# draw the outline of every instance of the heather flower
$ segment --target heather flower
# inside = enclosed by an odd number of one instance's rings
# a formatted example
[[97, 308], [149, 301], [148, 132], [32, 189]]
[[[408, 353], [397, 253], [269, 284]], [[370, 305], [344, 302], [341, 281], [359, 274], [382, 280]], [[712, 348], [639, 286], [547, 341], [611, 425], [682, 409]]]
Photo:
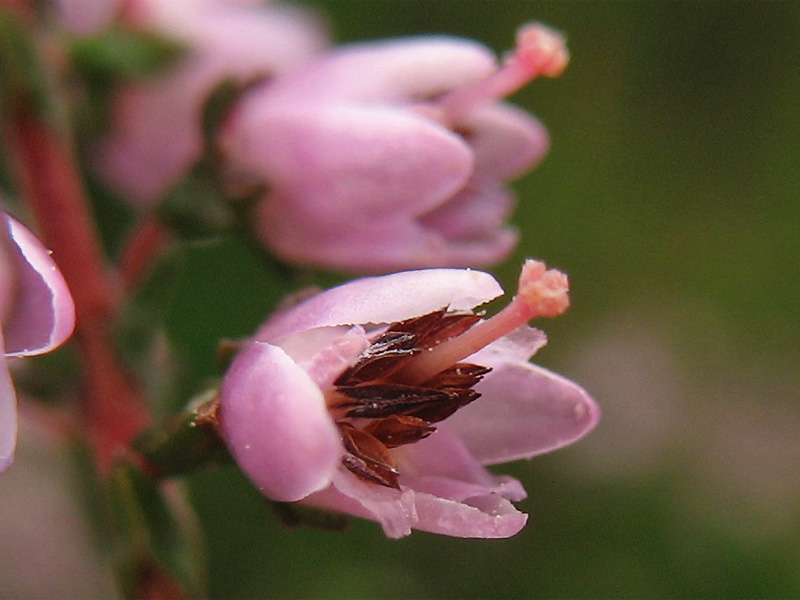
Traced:
[[54, 349], [68, 338], [74, 328], [74, 306], [65, 282], [48, 252], [29, 230], [5, 213], [0, 212], [0, 348], [0, 437], [0, 473], [9, 466], [13, 459], [17, 431], [16, 398], [8, 369], [7, 358], [42, 354]]
[[230, 79], [243, 83], [263, 77], [269, 79], [306, 61], [327, 43], [321, 24], [310, 13], [298, 7], [274, 3], [264, 7], [252, 0], [127, 0], [124, 4], [124, 15], [130, 25], [159, 34], [184, 46], [186, 54], [175, 66], [146, 80], [136, 80], [122, 86], [112, 101], [112, 133], [96, 151], [97, 166], [106, 179], [129, 197], [150, 206], [172, 185], [180, 180], [202, 153], [201, 111], [207, 96], [221, 82]]
[[484, 466], [529, 457], [570, 444], [592, 429], [600, 416], [594, 401], [577, 384], [527, 361], [546, 341], [543, 333], [526, 325], [529, 318], [558, 316], [568, 305], [566, 275], [533, 260], [523, 266], [518, 293], [506, 308], [487, 320], [472, 309], [503, 293], [495, 278], [484, 272], [455, 269], [420, 270], [357, 280], [317, 295], [271, 317], [235, 359], [222, 382], [219, 409], [220, 431], [238, 464], [264, 494], [276, 501], [297, 501], [378, 521], [391, 538], [406, 535], [414, 529], [461, 537], [498, 538], [516, 534], [528, 518], [511, 504], [527, 495], [517, 479], [491, 474]]
[[549, 147], [546, 129], [528, 113], [499, 100], [539, 75], [556, 76], [569, 61], [563, 38], [542, 25], [530, 25], [520, 30], [517, 48], [500, 67], [488, 48], [466, 39], [431, 36], [366, 43], [336, 49], [266, 85], [248, 92], [231, 114], [220, 135], [220, 145], [231, 172], [266, 181], [269, 192], [258, 206], [254, 226], [257, 234], [274, 253], [292, 262], [355, 272], [383, 272], [409, 268], [488, 265], [502, 261], [516, 245], [517, 232], [506, 224], [515, 199], [505, 183], [536, 165]]
[[94, 0], [57, 0], [57, 6], [60, 21], [68, 30], [77, 34], [92, 34], [105, 28], [111, 23], [115, 15], [120, 9], [123, 0], [105, 0], [101, 2]]

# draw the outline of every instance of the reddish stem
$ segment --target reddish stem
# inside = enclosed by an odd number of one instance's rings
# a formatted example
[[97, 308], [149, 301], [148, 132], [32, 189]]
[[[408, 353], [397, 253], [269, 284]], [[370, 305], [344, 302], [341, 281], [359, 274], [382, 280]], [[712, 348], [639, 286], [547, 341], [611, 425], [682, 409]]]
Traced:
[[100, 471], [105, 473], [113, 460], [150, 421], [144, 400], [123, 368], [114, 349], [110, 326], [116, 302], [115, 288], [103, 262], [103, 255], [89, 210], [73, 154], [54, 128], [27, 108], [18, 106], [6, 123], [7, 142], [15, 159], [20, 185], [34, 213], [44, 242], [51, 249], [73, 295], [77, 316], [76, 336], [84, 364], [85, 382], [85, 416], [87, 429]]
[[145, 277], [150, 269], [169, 243], [170, 239], [170, 233], [156, 217], [150, 217], [140, 222], [129, 237], [119, 261], [120, 274], [124, 285], [127, 289], [135, 288]]
[[28, 0], [0, 0], [0, 8], [1, 8], [17, 15], [25, 19], [33, 19], [32, 9]]

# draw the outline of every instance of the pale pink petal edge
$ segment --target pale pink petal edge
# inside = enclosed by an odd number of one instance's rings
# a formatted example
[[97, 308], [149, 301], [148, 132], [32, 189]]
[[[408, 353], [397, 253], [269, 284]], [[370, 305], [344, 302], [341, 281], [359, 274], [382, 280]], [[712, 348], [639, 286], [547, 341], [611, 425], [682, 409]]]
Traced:
[[473, 456], [484, 464], [497, 464], [531, 457], [561, 448], [577, 441], [593, 429], [600, 420], [600, 408], [585, 390], [572, 381], [534, 364], [492, 356], [484, 351], [470, 359], [494, 369], [474, 389], [482, 393], [481, 397], [449, 418], [447, 424], [459, 434]]
[[[4, 353], [0, 352], [0, 474], [13, 463], [17, 434], [16, 396], [10, 376], [6, 359]], [[3, 351], [3, 344], [2, 331], [0, 331], [0, 351]]]
[[363, 278], [331, 289], [307, 300], [267, 321], [256, 334], [254, 339], [273, 342], [288, 335], [316, 327], [359, 324], [387, 324], [423, 315], [435, 310], [448, 307], [454, 310], [466, 310], [485, 303], [501, 295], [503, 291], [498, 282], [489, 273], [464, 269], [431, 269], [396, 273], [384, 276]]
[[[15, 246], [18, 254], [11, 257], [18, 272], [19, 296], [16, 300], [16, 306], [9, 317], [10, 321], [4, 324], [7, 337], [7, 356], [25, 356], [45, 353], [62, 344], [73, 332], [75, 324], [75, 312], [73, 300], [65, 281], [49, 252], [29, 230], [10, 216], [4, 215], [7, 222], [10, 242]], [[33, 327], [35, 321], [40, 321], [43, 316], [41, 311], [45, 312], [50, 321], [47, 331], [42, 332], [40, 327]], [[24, 284], [26, 279], [38, 283], [30, 286]]]
[[222, 382], [219, 415], [222, 435], [237, 463], [263, 493], [274, 501], [295, 501], [328, 486], [341, 460], [342, 449], [337, 430], [328, 413], [324, 397], [316, 384], [281, 348], [255, 341], [238, 354]]

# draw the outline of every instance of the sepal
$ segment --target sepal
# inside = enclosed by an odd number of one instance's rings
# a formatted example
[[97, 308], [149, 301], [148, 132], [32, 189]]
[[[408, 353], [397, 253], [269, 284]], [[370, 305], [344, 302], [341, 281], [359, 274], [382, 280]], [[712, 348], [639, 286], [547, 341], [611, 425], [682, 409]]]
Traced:
[[84, 75], [88, 81], [108, 83], [115, 80], [147, 77], [164, 70], [173, 64], [184, 55], [186, 49], [176, 42], [148, 31], [135, 30], [127, 27], [115, 26], [92, 35], [72, 38], [69, 42], [68, 50], [70, 59], [80, 73]]
[[133, 448], [144, 460], [145, 467], [152, 476], [158, 479], [173, 477], [215, 464], [232, 464], [232, 458], [217, 432], [217, 412], [218, 404], [216, 390], [210, 390], [195, 401], [183, 412], [175, 416], [162, 427], [151, 429], [140, 436], [133, 444]]
[[108, 480], [108, 496], [114, 536], [113, 552], [124, 598], [167, 597], [177, 598], [202, 596], [202, 575], [199, 567], [203, 562], [198, 554], [201, 544], [187, 505], [181, 496], [181, 488], [161, 486], [139, 466], [130, 460], [123, 459], [114, 466]]

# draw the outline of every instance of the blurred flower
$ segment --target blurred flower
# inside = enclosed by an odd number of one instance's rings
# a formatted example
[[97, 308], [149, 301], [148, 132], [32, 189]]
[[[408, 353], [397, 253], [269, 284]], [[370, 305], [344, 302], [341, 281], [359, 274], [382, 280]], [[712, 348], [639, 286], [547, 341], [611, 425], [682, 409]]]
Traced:
[[97, 531], [86, 514], [86, 498], [76, 493], [77, 481], [86, 476], [76, 465], [74, 447], [49, 423], [20, 411], [20, 442], [13, 468], [3, 475], [0, 492], [0, 598], [9, 599], [36, 598], [52, 600], [96, 599], [120, 597], [111, 572], [97, 542]]
[[96, 153], [97, 165], [108, 181], [130, 197], [146, 205], [152, 204], [173, 184], [177, 182], [200, 156], [202, 151], [201, 109], [208, 94], [221, 82], [230, 78], [243, 82], [257, 78], [275, 76], [307, 60], [327, 43], [321, 24], [311, 14], [297, 7], [274, 3], [264, 7], [254, 0], [126, 0], [123, 13], [130, 25], [157, 33], [185, 45], [186, 55], [172, 68], [149, 79], [136, 81], [123, 86], [112, 100], [112, 135], [101, 144]]
[[16, 413], [16, 397], [8, 369], [7, 358], [40, 354], [50, 351], [65, 341], [72, 332], [74, 325], [74, 306], [65, 282], [48, 252], [28, 229], [4, 213], [0, 212], [0, 326], [0, 436], [0, 473], [12, 462], [16, 439], [17, 422]]
[[119, 10], [124, 0], [105, 0], [101, 2], [94, 0], [56, 0], [60, 21], [69, 30], [78, 34], [91, 34], [109, 25]]
[[600, 415], [595, 403], [578, 385], [526, 361], [546, 342], [544, 334], [525, 325], [530, 318], [560, 314], [568, 305], [566, 275], [529, 260], [523, 268], [518, 295], [494, 317], [483, 320], [471, 310], [503, 293], [493, 276], [479, 271], [448, 269], [413, 271], [357, 280], [313, 297], [272, 317], [261, 327], [250, 344], [237, 356], [222, 383], [219, 414], [221, 433], [241, 468], [268, 497], [278, 501], [297, 501], [378, 521], [391, 538], [409, 534], [412, 528], [461, 537], [508, 538], [523, 528], [527, 517], [508, 500], [523, 500], [525, 491], [516, 479], [491, 475], [483, 466], [532, 456], [567, 445], [593, 428]]
[[530, 25], [520, 30], [516, 49], [499, 68], [492, 53], [482, 45], [463, 39], [432, 36], [359, 44], [329, 52], [311, 63], [247, 93], [222, 129], [220, 146], [232, 172], [266, 180], [270, 192], [259, 206], [255, 227], [263, 242], [277, 254], [293, 262], [359, 272], [383, 272], [406, 268], [495, 264], [507, 256], [516, 243], [517, 232], [505, 225], [514, 200], [504, 182], [533, 167], [548, 149], [548, 136], [542, 125], [526, 112], [498, 101], [539, 75], [557, 76], [567, 64], [568, 56], [562, 36], [541, 25]]

